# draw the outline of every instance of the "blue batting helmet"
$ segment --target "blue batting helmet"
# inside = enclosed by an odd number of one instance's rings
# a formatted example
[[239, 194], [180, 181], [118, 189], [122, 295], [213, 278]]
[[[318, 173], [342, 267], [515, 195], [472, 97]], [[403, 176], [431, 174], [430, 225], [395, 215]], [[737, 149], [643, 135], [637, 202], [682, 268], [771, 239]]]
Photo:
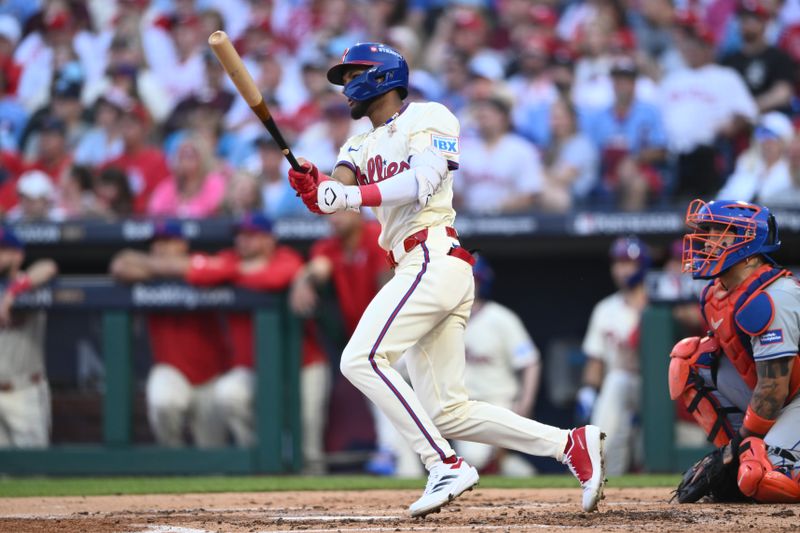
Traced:
[[[408, 92], [409, 70], [407, 63], [400, 53], [385, 44], [373, 42], [355, 44], [346, 50], [340, 63], [330, 68], [327, 73], [327, 78], [331, 83], [344, 86], [343, 95], [355, 101], [366, 101], [386, 93], [393, 89], [399, 89], [401, 98], [405, 98]], [[369, 68], [345, 85], [344, 80], [344, 74], [349, 68], [361, 66]]]
[[493, 270], [486, 259], [481, 255], [476, 255], [476, 260], [473, 266], [473, 274], [478, 285], [478, 297], [485, 300], [491, 298], [492, 291], [495, 275]]
[[762, 255], [769, 261], [775, 263], [767, 254], [777, 251], [780, 247], [777, 224], [774, 217], [766, 207], [740, 201], [717, 200], [707, 203], [698, 199], [690, 202], [686, 216], [686, 224], [693, 232], [684, 236], [683, 247], [683, 272], [690, 272], [695, 279], [711, 279], [719, 276], [735, 264], [754, 255]]
[[638, 270], [625, 281], [626, 287], [630, 288], [636, 286], [644, 280], [651, 263], [651, 259], [647, 245], [640, 239], [635, 236], [626, 236], [615, 239], [610, 248], [609, 255], [612, 261], [635, 261], [638, 265]]

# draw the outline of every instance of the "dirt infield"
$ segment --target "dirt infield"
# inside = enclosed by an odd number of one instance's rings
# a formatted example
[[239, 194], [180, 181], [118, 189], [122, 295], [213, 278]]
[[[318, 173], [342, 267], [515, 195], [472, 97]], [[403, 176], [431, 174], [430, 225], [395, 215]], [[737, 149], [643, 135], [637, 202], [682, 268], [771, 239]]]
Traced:
[[466, 494], [439, 513], [422, 520], [410, 519], [405, 508], [419, 494], [415, 491], [286, 492], [121, 496], [11, 498], [0, 499], [0, 531], [16, 533], [54, 531], [69, 533], [77, 532], [176, 533], [288, 531], [323, 532], [378, 532], [431, 531], [449, 532], [508, 531], [555, 529], [572, 532], [587, 531], [703, 532], [708, 531], [767, 531], [771, 533], [797, 531], [800, 525], [800, 505], [734, 505], [700, 504], [680, 506], [668, 503], [669, 489], [609, 489], [598, 513], [586, 514], [579, 511], [579, 491], [564, 489], [480, 489]]

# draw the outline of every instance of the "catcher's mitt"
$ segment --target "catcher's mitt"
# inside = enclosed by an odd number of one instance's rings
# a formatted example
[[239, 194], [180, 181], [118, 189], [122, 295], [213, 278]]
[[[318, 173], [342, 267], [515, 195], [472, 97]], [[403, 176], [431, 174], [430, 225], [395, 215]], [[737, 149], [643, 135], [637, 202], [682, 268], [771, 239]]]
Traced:
[[737, 476], [739, 464], [737, 447], [735, 447], [732, 459], [725, 463], [725, 452], [732, 453], [727, 445], [714, 450], [694, 464], [684, 475], [682, 481], [674, 492], [672, 500], [677, 499], [679, 503], [694, 503], [705, 497], [711, 502], [727, 502], [748, 501], [747, 497], [740, 492], [737, 482]]

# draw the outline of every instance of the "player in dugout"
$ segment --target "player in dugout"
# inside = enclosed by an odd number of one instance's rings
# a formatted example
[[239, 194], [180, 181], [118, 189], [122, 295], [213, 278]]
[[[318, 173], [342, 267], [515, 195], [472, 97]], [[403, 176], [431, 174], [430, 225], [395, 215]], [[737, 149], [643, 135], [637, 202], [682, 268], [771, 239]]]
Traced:
[[[199, 447], [218, 447], [226, 444], [226, 431], [214, 394], [219, 377], [228, 369], [231, 352], [224, 327], [222, 314], [212, 311], [181, 312], [177, 311], [147, 312], [146, 319], [148, 336], [154, 363], [148, 375], [146, 393], [148, 419], [156, 440], [161, 445], [176, 447], [185, 445], [187, 427], [194, 443]], [[110, 270], [114, 278], [125, 283], [143, 282], [163, 278], [150, 265], [159, 261], [184, 260], [190, 256], [189, 242], [183, 234], [181, 222], [175, 220], [167, 220], [156, 223], [149, 252], [123, 250], [112, 259]]]
[[6, 285], [0, 297], [0, 447], [46, 447], [49, 443], [51, 419], [50, 391], [46, 375], [44, 346], [46, 325], [46, 313], [43, 309], [29, 310], [12, 310], [14, 303], [20, 294], [44, 285], [54, 278], [58, 271], [56, 263], [49, 259], [40, 259], [33, 262], [26, 268], [22, 268], [25, 261], [24, 246], [11, 227], [3, 225], [0, 229], [0, 273], [5, 274]]
[[[463, 379], [465, 362], [464, 331], [474, 297], [473, 256], [461, 246], [454, 228], [453, 181], [459, 158], [459, 121], [442, 104], [418, 102], [403, 104], [408, 92], [408, 64], [397, 51], [381, 43], [358, 43], [346, 51], [340, 63], [328, 70], [328, 80], [342, 87], [354, 120], [368, 116], [373, 129], [350, 138], [341, 149], [331, 177], [322, 173], [312, 162], [302, 161], [303, 171], [289, 170], [289, 181], [311, 211], [318, 214], [372, 207], [381, 225], [380, 242], [396, 273], [369, 304], [341, 357], [340, 371], [384, 412], [422, 460], [430, 474], [423, 495], [409, 507], [410, 515], [420, 517], [436, 511], [478, 483], [478, 471], [457, 455], [446, 438], [476, 441], [535, 455], [552, 457], [568, 465], [583, 486], [583, 510], [595, 511], [603, 490], [603, 436], [596, 425], [568, 430], [542, 424], [491, 404], [469, 400]], [[413, 388], [390, 366], [404, 354]]]
[[710, 280], [701, 296], [701, 309], [710, 329], [708, 336], [684, 338], [672, 350], [669, 371], [669, 386], [671, 398], [683, 401], [717, 448], [688, 470], [676, 492], [679, 503], [693, 502], [705, 497], [718, 501], [749, 499], [762, 503], [800, 502], [800, 366], [798, 362], [798, 343], [800, 339], [800, 285], [790, 272], [778, 265], [772, 256], [781, 246], [776, 219], [766, 207], [746, 202], [720, 200], [709, 202], [694, 200], [687, 210], [686, 223], [692, 231], [684, 237], [683, 268], [696, 279]]

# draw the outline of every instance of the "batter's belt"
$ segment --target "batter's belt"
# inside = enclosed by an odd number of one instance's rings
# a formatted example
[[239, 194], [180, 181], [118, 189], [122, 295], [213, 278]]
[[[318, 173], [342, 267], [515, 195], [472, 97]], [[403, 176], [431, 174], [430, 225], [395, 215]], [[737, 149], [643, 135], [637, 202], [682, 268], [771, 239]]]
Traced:
[[[427, 228], [418, 231], [407, 237], [397, 246], [392, 250], [387, 253], [387, 261], [392, 268], [395, 268], [400, 260], [407, 254], [416, 248], [418, 245], [427, 241], [431, 231], [441, 231], [441, 227]], [[452, 256], [456, 257], [463, 260], [473, 266], [476, 260], [467, 250], [458, 245], [458, 243], [454, 243], [447, 253]], [[458, 240], [458, 234], [455, 228], [446, 225], [443, 229], [446, 236], [452, 239]]]

